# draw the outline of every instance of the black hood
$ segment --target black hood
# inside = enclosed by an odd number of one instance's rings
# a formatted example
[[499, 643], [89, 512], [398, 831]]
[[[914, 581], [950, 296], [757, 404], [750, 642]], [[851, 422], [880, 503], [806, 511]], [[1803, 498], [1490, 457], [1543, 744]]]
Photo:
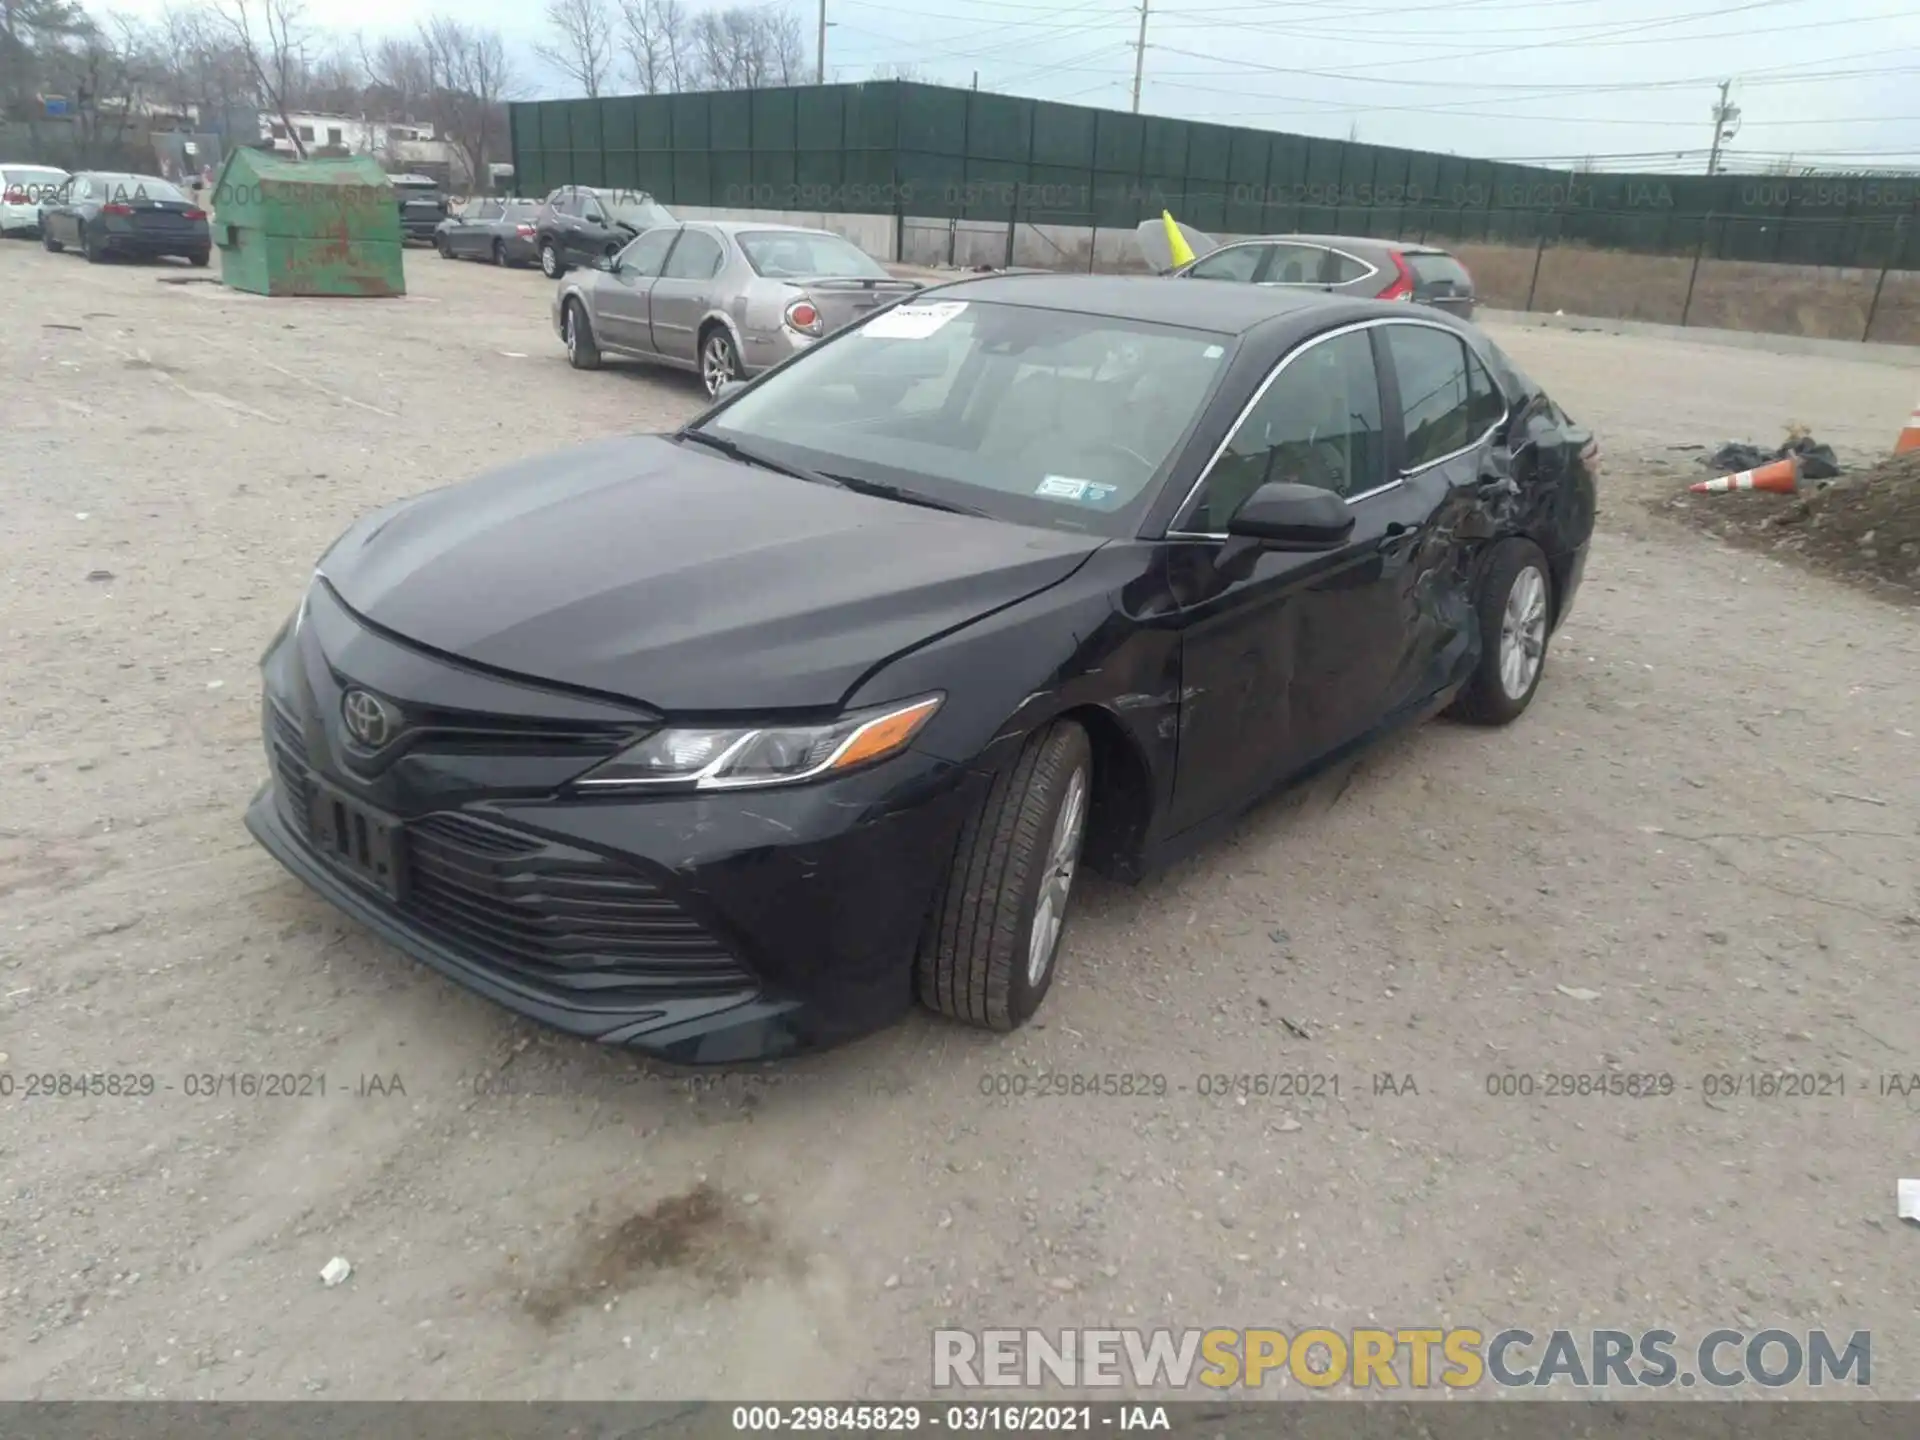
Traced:
[[836, 706], [875, 664], [1062, 581], [1104, 542], [1094, 537], [957, 515], [803, 481], [652, 436], [622, 438], [527, 460], [369, 515], [340, 538], [321, 566], [345, 604], [379, 627], [432, 649], [500, 670], [635, 700], [673, 713]]

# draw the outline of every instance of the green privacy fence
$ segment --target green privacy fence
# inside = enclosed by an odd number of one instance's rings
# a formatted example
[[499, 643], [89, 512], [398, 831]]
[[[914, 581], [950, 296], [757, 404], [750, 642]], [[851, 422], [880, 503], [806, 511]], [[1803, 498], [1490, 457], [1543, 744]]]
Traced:
[[1130, 229], [1165, 208], [1200, 230], [1228, 234], [1304, 231], [1455, 238], [1532, 245], [1541, 239], [1629, 250], [1806, 264], [1920, 270], [1920, 177], [1677, 176], [1581, 173], [1055, 103], [946, 87], [886, 81], [859, 84], [519, 103], [509, 109], [518, 187], [527, 195], [572, 183], [645, 189], [670, 205], [855, 213]]

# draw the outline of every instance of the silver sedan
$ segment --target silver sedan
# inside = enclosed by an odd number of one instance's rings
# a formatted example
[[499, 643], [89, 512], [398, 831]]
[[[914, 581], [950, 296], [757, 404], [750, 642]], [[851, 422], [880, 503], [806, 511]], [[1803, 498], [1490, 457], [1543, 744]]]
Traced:
[[649, 229], [596, 268], [571, 273], [556, 287], [551, 317], [574, 367], [596, 369], [604, 357], [624, 355], [698, 372], [710, 396], [728, 381], [756, 375], [824, 336], [882, 306], [922, 288], [920, 282], [898, 278], [852, 243], [828, 231], [753, 222], [693, 221]]

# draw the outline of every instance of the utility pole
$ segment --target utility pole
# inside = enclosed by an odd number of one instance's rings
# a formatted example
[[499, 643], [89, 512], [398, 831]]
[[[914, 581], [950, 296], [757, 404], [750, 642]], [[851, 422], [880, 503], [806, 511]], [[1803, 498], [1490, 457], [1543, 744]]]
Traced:
[[825, 85], [825, 63], [824, 58], [827, 24], [826, 13], [826, 0], [819, 0], [818, 11], [818, 27], [816, 57], [816, 85]]
[[1732, 79], [1722, 81], [1719, 87], [1719, 98], [1713, 109], [1714, 135], [1707, 166], [1707, 175], [1712, 176], [1719, 172], [1719, 164], [1723, 143], [1732, 139], [1737, 131], [1741, 110], [1729, 102], [1729, 95]]
[[1140, 23], [1138, 39], [1136, 43], [1136, 63], [1132, 91], [1132, 113], [1139, 113], [1141, 93], [1149, 7], [1150, 0], [1140, 0]]

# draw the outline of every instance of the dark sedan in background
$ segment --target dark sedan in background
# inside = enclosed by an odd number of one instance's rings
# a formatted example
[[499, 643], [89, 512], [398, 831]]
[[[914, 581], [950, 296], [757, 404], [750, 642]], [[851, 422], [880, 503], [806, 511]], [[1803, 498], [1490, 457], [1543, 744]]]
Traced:
[[765, 1058], [871, 1031], [920, 1002], [962, 1021], [1006, 1031], [1031, 1018], [1050, 989], [1082, 859], [1126, 879], [1184, 852], [1267, 791], [1439, 709], [1495, 725], [1524, 713], [1582, 578], [1595, 507], [1594, 441], [1474, 327], [1404, 305], [1148, 278], [1008, 274], [930, 289], [819, 342], [672, 434], [614, 437], [389, 505], [354, 524], [322, 558], [303, 601], [262, 658], [269, 775], [247, 814], [253, 834], [296, 875], [410, 954], [514, 1010], [571, 1033], [694, 1064]]
[[557, 279], [571, 268], [591, 266], [618, 253], [643, 232], [656, 227], [675, 223], [675, 217], [643, 191], [570, 185], [553, 190], [542, 205], [536, 224], [536, 244], [541, 267], [547, 277]]
[[209, 264], [212, 242], [207, 213], [171, 182], [158, 177], [116, 172], [83, 172], [76, 174], [56, 201], [42, 205], [41, 238], [46, 250], [59, 252], [70, 246], [80, 250], [90, 262], [99, 263], [111, 258], [179, 256], [200, 267]]
[[448, 213], [448, 204], [439, 182], [428, 176], [408, 174], [390, 176], [390, 182], [395, 192], [403, 240], [432, 243], [437, 229]]
[[494, 198], [470, 200], [460, 211], [440, 223], [434, 234], [434, 244], [443, 258], [467, 258], [485, 260], [502, 267], [528, 265], [536, 262], [535, 224], [540, 208], [538, 201]]

